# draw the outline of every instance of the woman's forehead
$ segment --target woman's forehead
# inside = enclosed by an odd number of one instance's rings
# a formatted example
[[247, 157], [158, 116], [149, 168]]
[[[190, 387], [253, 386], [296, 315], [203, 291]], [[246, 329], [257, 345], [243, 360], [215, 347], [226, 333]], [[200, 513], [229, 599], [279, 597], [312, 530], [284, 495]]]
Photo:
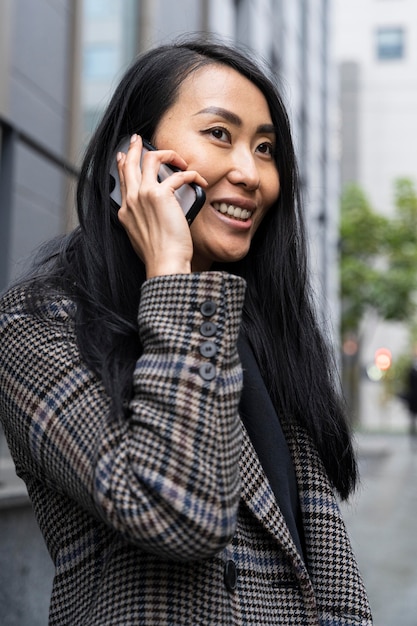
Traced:
[[257, 116], [262, 124], [271, 122], [270, 111], [265, 97], [261, 90], [247, 78], [234, 69], [226, 65], [213, 63], [199, 68], [187, 76], [180, 87], [178, 95], [173, 107], [177, 106], [182, 107], [189, 113], [195, 114], [205, 110], [224, 109], [243, 115], [249, 111]]

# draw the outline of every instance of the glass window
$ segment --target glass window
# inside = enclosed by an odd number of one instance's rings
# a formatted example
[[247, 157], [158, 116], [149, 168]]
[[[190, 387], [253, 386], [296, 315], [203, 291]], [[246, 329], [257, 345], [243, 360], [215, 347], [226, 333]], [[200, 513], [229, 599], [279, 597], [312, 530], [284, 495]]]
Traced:
[[111, 17], [118, 13], [117, 3], [113, 0], [84, 0], [84, 6], [85, 14], [88, 19], [99, 19]]
[[109, 78], [113, 78], [119, 68], [118, 58], [119, 60], [118, 47], [110, 43], [88, 44], [84, 50], [84, 69], [83, 74], [86, 79], [95, 80], [100, 80]]
[[380, 28], [376, 31], [377, 57], [380, 60], [389, 60], [402, 59], [404, 56], [404, 30], [400, 27], [386, 27]]
[[138, 14], [140, 3], [136, 0], [82, 0], [83, 14], [82, 66], [81, 87], [81, 132], [80, 141], [82, 149], [94, 129], [111, 94], [117, 80], [130, 63], [137, 51], [137, 43], [139, 18]]

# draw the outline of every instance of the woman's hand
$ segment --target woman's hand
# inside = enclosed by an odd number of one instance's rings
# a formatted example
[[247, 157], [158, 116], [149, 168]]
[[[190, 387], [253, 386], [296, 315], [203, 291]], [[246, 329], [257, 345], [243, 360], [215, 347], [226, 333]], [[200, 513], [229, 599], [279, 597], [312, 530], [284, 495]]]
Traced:
[[[147, 278], [163, 275], [191, 272], [191, 261], [193, 253], [193, 246], [189, 227], [182, 210], [173, 193], [184, 184], [194, 182], [204, 187], [208, 184], [196, 171], [186, 171], [187, 164], [178, 154], [171, 150], [148, 151], [143, 157], [141, 172], [140, 163], [143, 142], [139, 136], [133, 134], [127, 154], [119, 152], [117, 156], [122, 202], [118, 217], [126, 232], [135, 251], [145, 264]], [[169, 163], [185, 171], [175, 172], [160, 184], [157, 179], [159, 168], [162, 163]]]

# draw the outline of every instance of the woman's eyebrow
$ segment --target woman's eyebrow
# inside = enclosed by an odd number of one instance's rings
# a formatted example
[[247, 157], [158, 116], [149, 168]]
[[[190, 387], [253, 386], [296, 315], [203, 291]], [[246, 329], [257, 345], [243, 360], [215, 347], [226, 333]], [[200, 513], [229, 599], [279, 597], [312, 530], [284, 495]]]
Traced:
[[222, 118], [231, 123], [237, 126], [242, 126], [242, 121], [240, 117], [234, 113], [228, 110], [221, 107], [214, 106], [210, 106], [197, 112], [195, 115], [206, 114], [210, 114], [222, 117]]
[[277, 133], [276, 127], [272, 124], [263, 124], [259, 126], [258, 125], [257, 132], [259, 134], [271, 134], [276, 135]]
[[[227, 109], [220, 107], [214, 106], [210, 106], [203, 109], [193, 115], [208, 114], [215, 115], [221, 117], [230, 123], [236, 126], [242, 126], [242, 121], [240, 117], [236, 114]], [[267, 124], [269, 123], [258, 126], [257, 131], [258, 134], [276, 134], [276, 129], [273, 124]]]

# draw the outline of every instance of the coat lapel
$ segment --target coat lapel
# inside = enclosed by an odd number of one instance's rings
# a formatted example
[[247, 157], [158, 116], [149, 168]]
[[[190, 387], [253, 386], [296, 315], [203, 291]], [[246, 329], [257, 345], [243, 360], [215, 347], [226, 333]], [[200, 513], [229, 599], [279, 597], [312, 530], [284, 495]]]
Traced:
[[240, 471], [242, 479], [242, 498], [246, 505], [253, 515], [263, 526], [279, 545], [281, 550], [285, 552], [292, 564], [297, 577], [301, 585], [307, 593], [314, 595], [308, 573], [303, 560], [299, 554], [283, 516], [268, 481], [257, 454], [245, 429], [242, 424], [243, 439], [240, 463]]
[[291, 430], [283, 427], [293, 459], [298, 485], [300, 503], [303, 521], [308, 569], [315, 592], [316, 599], [324, 623], [334, 623], [335, 616], [343, 623], [351, 623], [372, 624], [372, 618], [367, 596], [333, 489], [328, 479], [327, 474], [315, 448], [306, 432], [298, 426]]

